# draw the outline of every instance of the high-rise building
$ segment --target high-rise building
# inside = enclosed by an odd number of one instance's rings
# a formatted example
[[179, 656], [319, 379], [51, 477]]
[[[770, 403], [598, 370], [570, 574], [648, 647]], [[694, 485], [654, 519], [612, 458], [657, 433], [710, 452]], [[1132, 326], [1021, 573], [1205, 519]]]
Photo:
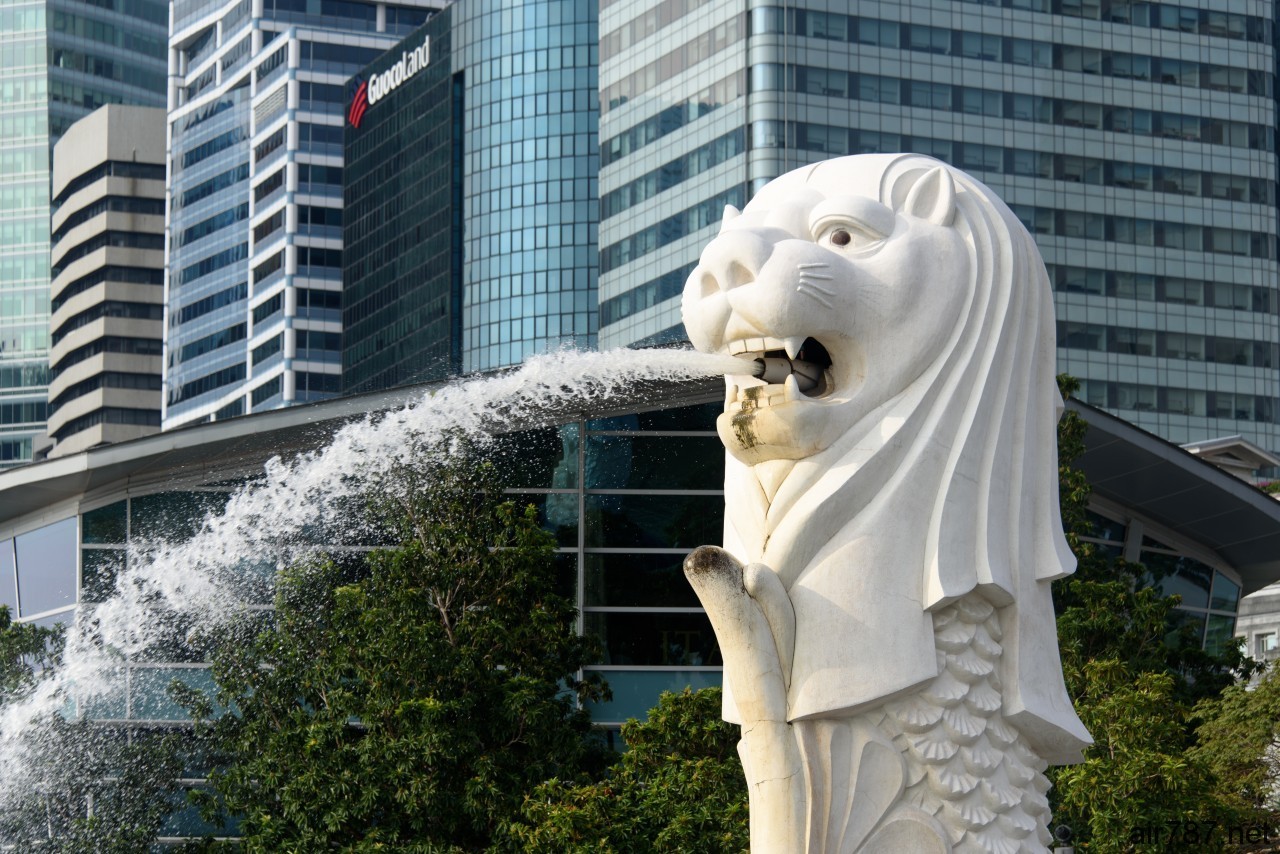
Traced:
[[163, 301], [165, 168], [165, 110], [109, 104], [72, 125], [55, 146], [53, 157], [52, 277], [52, 302], [48, 433], [54, 444], [48, 456], [61, 456], [98, 445], [142, 436], [159, 430]]
[[680, 339], [679, 297], [685, 277], [715, 229], [725, 204], [740, 205], [761, 183], [806, 163], [848, 153], [913, 151], [934, 155], [974, 174], [1000, 194], [1036, 237], [1057, 290], [1059, 366], [1082, 380], [1080, 397], [1177, 443], [1236, 433], [1270, 450], [1280, 449], [1280, 294], [1277, 259], [1274, 3], [1184, 5], [1114, 0], [1006, 0], [988, 3], [941, 0], [903, 4], [868, 2], [765, 5], [679, 0], [633, 3], [602, 0], [600, 16], [601, 157], [600, 300], [602, 346]]
[[341, 315], [343, 125], [350, 77], [423, 23], [444, 0], [405, 0], [398, 4], [355, 0], [179, 0], [174, 4], [170, 48], [169, 128], [170, 171], [163, 424], [165, 428], [333, 396], [340, 389]]
[[458, 0], [423, 28], [361, 73], [347, 128], [344, 388], [359, 391], [518, 364], [527, 356], [563, 343], [594, 346], [597, 329], [597, 34], [595, 4], [556, 0]]
[[32, 460], [32, 439], [45, 430], [48, 383], [50, 300], [50, 148], [73, 122], [106, 103], [164, 106], [168, 4], [157, 0], [34, 0], [7, 4], [0, 8], [0, 33], [4, 33], [0, 73], [0, 467]]

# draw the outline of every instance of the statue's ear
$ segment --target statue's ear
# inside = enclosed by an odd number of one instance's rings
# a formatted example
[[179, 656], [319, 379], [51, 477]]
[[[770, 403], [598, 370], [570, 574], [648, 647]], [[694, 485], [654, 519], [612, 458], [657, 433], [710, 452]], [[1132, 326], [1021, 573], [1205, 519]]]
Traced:
[[726, 225], [741, 215], [740, 210], [731, 204], [726, 204], [723, 213], [720, 229], [722, 232]]
[[[903, 176], [902, 181], [910, 181], [915, 179], [911, 184], [901, 208], [902, 213], [921, 218], [938, 225], [947, 226], [951, 224], [955, 210], [955, 189], [954, 182], [946, 168], [939, 166], [922, 172], [915, 170]], [[899, 195], [899, 188], [895, 186], [895, 198]]]

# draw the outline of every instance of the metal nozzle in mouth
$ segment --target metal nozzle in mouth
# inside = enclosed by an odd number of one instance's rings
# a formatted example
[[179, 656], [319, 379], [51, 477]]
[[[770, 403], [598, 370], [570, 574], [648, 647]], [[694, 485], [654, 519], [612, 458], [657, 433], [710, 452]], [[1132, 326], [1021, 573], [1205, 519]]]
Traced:
[[817, 363], [789, 359], [785, 357], [761, 357], [754, 360], [753, 376], [761, 379], [770, 384], [783, 384], [789, 376], [794, 376], [801, 392], [808, 392], [817, 388], [822, 381], [824, 367]]

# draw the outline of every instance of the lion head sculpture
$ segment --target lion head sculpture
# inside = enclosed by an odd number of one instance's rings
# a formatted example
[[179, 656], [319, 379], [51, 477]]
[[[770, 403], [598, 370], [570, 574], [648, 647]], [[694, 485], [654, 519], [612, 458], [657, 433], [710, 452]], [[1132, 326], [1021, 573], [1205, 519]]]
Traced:
[[[931, 613], [977, 591], [1001, 612], [1005, 638], [1002, 665], [1004, 711], [1048, 761], [1073, 761], [1089, 738], [1065, 696], [1048, 583], [1073, 571], [1075, 563], [1063, 535], [1057, 500], [1056, 424], [1062, 406], [1055, 382], [1055, 336], [1050, 285], [1032, 238], [1010, 210], [981, 182], [938, 161], [918, 155], [858, 155], [797, 169], [767, 184], [740, 213], [731, 208], [686, 284], [682, 310], [689, 337], [699, 350], [737, 355], [759, 364], [727, 378], [726, 404], [717, 429], [727, 449], [725, 549], [745, 564], [760, 563], [775, 571], [795, 610], [794, 652], [787, 666], [789, 720], [848, 714], [912, 691], [938, 675]], [[725, 717], [738, 721], [729, 684]]]

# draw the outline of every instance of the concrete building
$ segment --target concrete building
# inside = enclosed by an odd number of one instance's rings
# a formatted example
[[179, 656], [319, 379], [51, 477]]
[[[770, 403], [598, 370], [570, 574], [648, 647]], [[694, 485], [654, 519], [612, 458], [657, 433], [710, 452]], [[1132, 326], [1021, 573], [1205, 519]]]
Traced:
[[[597, 36], [595, 4], [553, 0], [458, 0], [397, 48], [361, 72], [347, 127], [343, 369], [345, 390], [358, 391], [519, 364], [526, 356], [566, 343], [587, 347], [595, 345], [597, 326]], [[430, 64], [420, 70], [413, 61], [428, 43]]]
[[1246, 654], [1261, 662], [1270, 664], [1280, 657], [1280, 585], [1273, 584], [1241, 600], [1235, 635]]
[[1233, 0], [1206, 8], [1167, 3], [1048, 0], [841, 4], [658, 0], [638, 4], [603, 0], [600, 13], [601, 171], [600, 346], [682, 339], [678, 301], [684, 279], [718, 224], [724, 204], [741, 205], [760, 184], [791, 168], [846, 153], [912, 151], [934, 155], [972, 173], [996, 190], [1035, 235], [1057, 291], [1059, 366], [1082, 380], [1081, 398], [1179, 444], [1236, 433], [1269, 451], [1280, 450], [1280, 296], [1277, 259], [1274, 3]]
[[52, 147], [72, 123], [106, 103], [164, 107], [168, 4], [159, 0], [37, 0], [0, 7], [0, 33], [4, 33], [0, 72], [0, 468], [32, 460], [34, 438], [45, 430], [49, 378], [50, 314], [50, 159]]
[[340, 390], [343, 119], [349, 99], [348, 79], [422, 23], [444, 0], [407, 0], [397, 3], [350, 0], [182, 0], [173, 5], [169, 51], [169, 178], [163, 426], [167, 428], [334, 396]]
[[98, 445], [139, 437], [159, 430], [162, 368], [165, 168], [165, 111], [155, 108], [108, 105], [73, 124], [55, 146], [53, 156], [52, 278], [52, 302], [48, 434], [54, 443], [48, 456], [61, 456]]

